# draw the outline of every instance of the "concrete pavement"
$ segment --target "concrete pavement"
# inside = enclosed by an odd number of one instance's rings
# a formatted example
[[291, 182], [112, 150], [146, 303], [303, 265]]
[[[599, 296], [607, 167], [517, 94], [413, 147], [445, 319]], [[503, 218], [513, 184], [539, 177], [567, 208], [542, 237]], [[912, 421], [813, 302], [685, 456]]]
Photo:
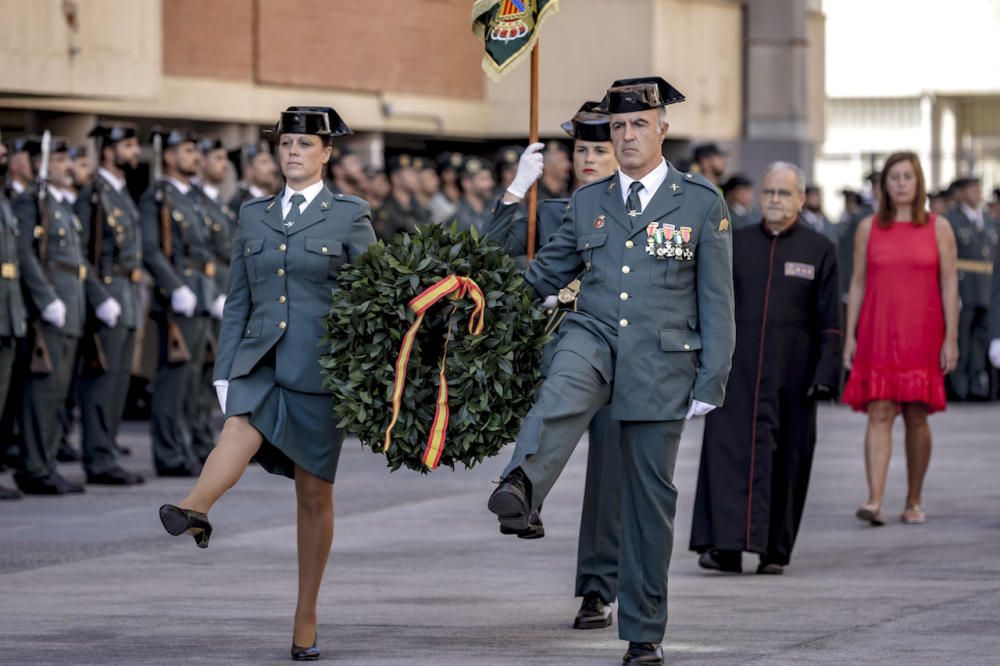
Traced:
[[[903, 526], [896, 520], [906, 494], [901, 432], [898, 428], [886, 508], [887, 527], [867, 528], [852, 516], [865, 490], [861, 444], [865, 419], [842, 408], [824, 408], [809, 500], [794, 558], [784, 577], [711, 575], [700, 571], [687, 547], [702, 423], [692, 422], [685, 433], [676, 473], [680, 496], [670, 594], [670, 622], [665, 648], [669, 663], [841, 664], [845, 663], [1000, 664], [1000, 407], [961, 405], [931, 419], [936, 444], [925, 494], [926, 526]], [[287, 664], [296, 581], [293, 484], [253, 467], [212, 512], [215, 531], [209, 550], [198, 550], [189, 537], [172, 538], [163, 533], [155, 513], [159, 504], [183, 497], [191, 481], [157, 478], [141, 488], [126, 489], [89, 488], [84, 496], [28, 499], [0, 504], [0, 664]], [[345, 446], [336, 489], [337, 532], [321, 601], [319, 639], [326, 659], [348, 664], [617, 664], [624, 649], [615, 629], [574, 632], [570, 627], [579, 601], [571, 597], [586, 446], [581, 445], [545, 505], [546, 538], [534, 542], [502, 537], [484, 504], [509, 451], [474, 470], [440, 471], [426, 478], [410, 472], [389, 474], [379, 458], [350, 440]], [[138, 471], [151, 469], [144, 424], [129, 424], [125, 440], [136, 452], [127, 465]], [[78, 465], [65, 465], [66, 476], [82, 478]], [[746, 557], [745, 568], [753, 572], [755, 558]]]

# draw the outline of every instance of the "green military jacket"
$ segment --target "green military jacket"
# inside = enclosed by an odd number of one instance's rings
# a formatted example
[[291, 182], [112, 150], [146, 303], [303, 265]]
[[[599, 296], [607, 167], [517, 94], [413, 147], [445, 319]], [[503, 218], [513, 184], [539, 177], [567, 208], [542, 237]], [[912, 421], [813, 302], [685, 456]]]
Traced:
[[[503, 245], [508, 254], [524, 267], [527, 263], [528, 222], [526, 213], [519, 204], [505, 204], [498, 201], [493, 210], [492, 215], [483, 229], [484, 236]], [[538, 203], [536, 252], [557, 232], [569, 204], [569, 199], [548, 199]]]
[[334, 195], [324, 187], [311, 202], [291, 228], [284, 227], [280, 195], [251, 200], [242, 206], [234, 239], [229, 285], [213, 379], [231, 380], [247, 375], [271, 349], [275, 352], [276, 381], [283, 387], [306, 393], [325, 393], [319, 362], [321, 338], [325, 335], [325, 320], [330, 307], [332, 290], [339, 289], [337, 278], [341, 266], [358, 258], [375, 239], [369, 205], [360, 198], [342, 194]]
[[0, 191], [0, 269], [0, 333], [1, 337], [23, 337], [26, 333], [26, 310], [21, 288], [20, 275], [23, 258], [30, 254], [30, 243], [21, 243], [18, 221], [6, 196]]
[[201, 188], [196, 188], [199, 199], [211, 222], [209, 230], [209, 239], [217, 265], [215, 281], [219, 293], [225, 293], [228, 285], [230, 256], [232, 249], [232, 235], [236, 220], [235, 214], [231, 208], [224, 203], [215, 201]]
[[[117, 190], [104, 178], [98, 175], [91, 184], [82, 189], [74, 204], [74, 209], [83, 226], [84, 247], [96, 273], [96, 277], [119, 303], [122, 309], [118, 324], [129, 330], [137, 330], [142, 316], [142, 308], [140, 299], [143, 262], [139, 212], [127, 189]], [[99, 248], [95, 246], [95, 232], [101, 234]], [[98, 248], [100, 257], [94, 257]]]
[[[699, 175], [684, 174], [669, 164], [667, 177], [641, 214], [633, 219], [626, 214], [618, 173], [575, 191], [561, 226], [541, 250], [525, 275], [527, 280], [542, 297], [554, 294], [585, 270], [576, 312], [570, 312], [562, 325], [556, 353], [567, 351], [580, 355], [612, 384], [612, 418], [621, 421], [652, 421], [684, 419], [691, 398], [716, 406], [722, 406], [735, 343], [731, 234], [726, 207], [716, 187]], [[647, 253], [648, 228], [665, 229], [668, 224], [685, 237], [680, 258], [657, 258]]]
[[373, 224], [375, 232], [379, 239], [387, 241], [398, 233], [414, 233], [419, 226], [429, 223], [430, 219], [430, 213], [422, 208], [413, 197], [408, 208], [404, 208], [397, 199], [390, 195], [376, 212]]
[[[946, 213], [955, 233], [958, 259], [973, 261], [985, 266], [991, 264], [997, 255], [1000, 242], [1000, 231], [995, 220], [983, 212], [984, 227], [980, 230], [976, 225], [964, 212], [960, 206], [956, 206]], [[988, 307], [990, 303], [991, 277], [987, 272], [964, 271], [959, 270], [959, 296], [964, 307]]]
[[[139, 206], [141, 224], [142, 252], [145, 265], [152, 275], [156, 286], [156, 306], [169, 310], [171, 294], [176, 289], [186, 284], [197, 297], [196, 316], [208, 316], [210, 306], [218, 293], [215, 280], [218, 268], [211, 240], [211, 221], [201, 204], [193, 187], [186, 195], [167, 179], [148, 188], [140, 199]], [[167, 256], [161, 236], [161, 206], [167, 208], [171, 256]]]
[[[60, 332], [71, 337], [81, 337], [84, 331], [87, 303], [95, 307], [108, 298], [109, 293], [98, 281], [92, 267], [84, 254], [83, 227], [70, 203], [51, 194], [46, 198], [47, 214], [44, 220], [39, 211], [36, 187], [32, 187], [17, 197], [13, 206], [20, 225], [21, 238], [34, 243], [35, 252], [28, 252], [22, 263], [21, 272], [32, 316], [38, 317], [41, 311], [58, 298], [66, 305], [66, 323]], [[46, 254], [44, 262], [39, 259], [39, 252], [44, 244]]]

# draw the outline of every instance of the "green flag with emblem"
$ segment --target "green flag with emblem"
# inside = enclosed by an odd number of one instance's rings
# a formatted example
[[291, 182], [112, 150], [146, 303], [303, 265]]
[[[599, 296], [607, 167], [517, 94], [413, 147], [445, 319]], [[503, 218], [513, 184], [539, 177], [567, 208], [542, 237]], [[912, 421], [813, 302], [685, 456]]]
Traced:
[[539, 27], [544, 19], [558, 10], [559, 0], [474, 0], [472, 12], [472, 30], [484, 45], [483, 69], [496, 82], [530, 52], [538, 38]]

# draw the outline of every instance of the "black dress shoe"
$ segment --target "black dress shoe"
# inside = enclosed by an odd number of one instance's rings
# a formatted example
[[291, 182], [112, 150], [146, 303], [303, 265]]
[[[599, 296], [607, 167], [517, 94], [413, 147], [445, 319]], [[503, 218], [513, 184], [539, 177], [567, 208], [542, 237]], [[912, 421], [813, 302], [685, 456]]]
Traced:
[[661, 644], [650, 643], [630, 642], [628, 650], [623, 657], [622, 664], [663, 664], [663, 653]]
[[62, 487], [67, 494], [80, 494], [85, 493], [85, 488], [83, 485], [65, 478], [56, 472], [53, 476], [56, 483]]
[[756, 571], [757, 574], [770, 575], [783, 575], [784, 570], [783, 565], [761, 561]]
[[490, 497], [488, 503], [488, 509], [497, 516], [501, 525], [516, 534], [529, 528], [530, 498], [528, 487], [528, 481], [521, 470], [517, 468], [501, 481]]
[[23, 495], [20, 491], [2, 486], [0, 486], [0, 500], [14, 500], [22, 498]]
[[157, 467], [156, 470], [157, 476], [164, 477], [197, 477], [200, 473], [200, 466], [186, 465], [180, 465], [173, 467]]
[[81, 454], [69, 444], [63, 444], [59, 449], [57, 453], [57, 462], [78, 462], [82, 460]]
[[506, 535], [515, 535], [519, 538], [524, 539], [539, 539], [545, 536], [544, 526], [541, 520], [539, 511], [533, 511], [530, 515], [528, 521], [528, 528], [519, 531], [511, 529], [501, 524], [500, 529], [500, 533]]
[[93, 474], [87, 474], [87, 484], [96, 485], [112, 485], [119, 486], [138, 485], [144, 483], [144, 478], [137, 474], [130, 472], [119, 466], [115, 466], [104, 472]]
[[43, 477], [36, 477], [23, 475], [19, 473], [14, 475], [14, 479], [20, 491], [26, 495], [65, 495], [67, 491], [53, 476]]
[[702, 569], [714, 570], [727, 573], [742, 573], [742, 563], [741, 565], [742, 553], [739, 551], [731, 551], [715, 549], [710, 549], [699, 556], [698, 564]]
[[598, 594], [594, 592], [589, 592], [584, 597], [580, 608], [574, 620], [573, 628], [582, 630], [604, 628], [612, 625], [612, 611], [610, 605]]
[[292, 660], [299, 661], [314, 661], [319, 660], [321, 654], [316, 642], [315, 639], [313, 645], [309, 647], [302, 647], [292, 644], [290, 652]]
[[160, 519], [166, 531], [173, 536], [177, 536], [186, 532], [192, 535], [198, 547], [203, 549], [208, 547], [210, 537], [212, 533], [212, 528], [206, 514], [168, 504], [160, 506], [159, 513]]

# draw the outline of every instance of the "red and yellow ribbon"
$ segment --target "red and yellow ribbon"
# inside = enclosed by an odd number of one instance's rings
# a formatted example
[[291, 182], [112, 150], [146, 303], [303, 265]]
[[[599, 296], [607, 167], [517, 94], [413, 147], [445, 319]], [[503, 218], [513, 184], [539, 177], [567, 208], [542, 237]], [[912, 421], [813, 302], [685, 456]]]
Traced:
[[[395, 367], [395, 378], [392, 395], [392, 417], [385, 434], [384, 451], [388, 450], [391, 443], [391, 432], [398, 419], [406, 380], [406, 374], [414, 340], [427, 310], [446, 296], [456, 300], [469, 296], [476, 305], [469, 322], [468, 329], [472, 335], [480, 335], [484, 329], [485, 299], [480, 288], [471, 278], [453, 275], [441, 280], [411, 300], [407, 306], [418, 316], [404, 337]], [[446, 340], [439, 370], [439, 387], [435, 415], [422, 460], [428, 469], [435, 469], [442, 456], [449, 416], [447, 381], [445, 375], [445, 364], [447, 356], [447, 344]]]

